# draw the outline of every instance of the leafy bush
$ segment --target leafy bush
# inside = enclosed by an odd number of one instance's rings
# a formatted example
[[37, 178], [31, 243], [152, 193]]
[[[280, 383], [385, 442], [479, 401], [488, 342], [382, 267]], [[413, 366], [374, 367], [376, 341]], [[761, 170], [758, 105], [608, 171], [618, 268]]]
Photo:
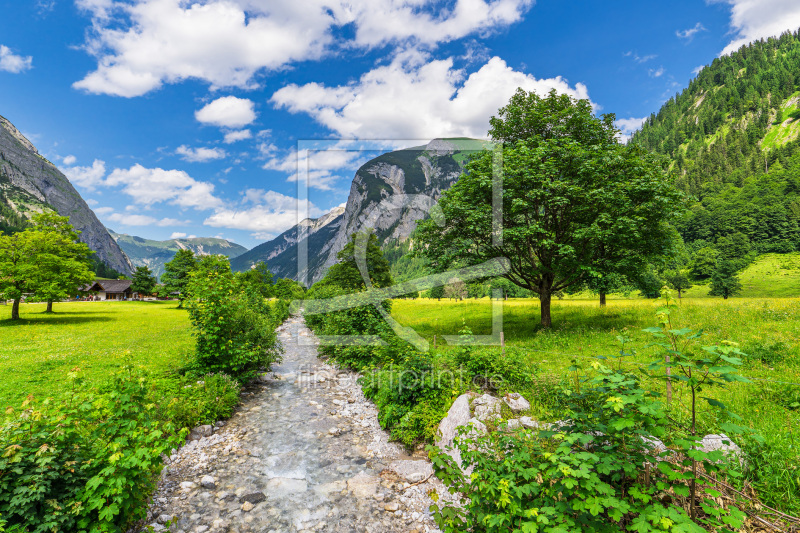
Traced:
[[[432, 506], [437, 525], [446, 532], [472, 531], [476, 532], [537, 531], [548, 532], [577, 531], [591, 532], [644, 531], [704, 532], [681, 508], [671, 504], [671, 494], [686, 497], [690, 492], [685, 483], [692, 477], [681, 465], [668, 462], [653, 451], [650, 443], [655, 438], [668, 439], [668, 418], [653, 394], [642, 389], [636, 376], [615, 372], [595, 362], [597, 377], [582, 380], [578, 388], [560, 391], [568, 407], [567, 420], [557, 431], [528, 431], [488, 433], [471, 440], [462, 435], [456, 439], [464, 467], [472, 469], [468, 479], [452, 458], [429, 446], [437, 475], [448, 485], [450, 492], [462, 494], [460, 506]], [[739, 510], [721, 510], [714, 500], [719, 494], [708, 488], [701, 504], [705, 513], [698, 521], [719, 531], [731, 531], [741, 526], [743, 515]], [[720, 451], [705, 454], [694, 449], [692, 456], [702, 459], [709, 472], [717, 471], [716, 462], [723, 458]]]
[[201, 373], [225, 373], [242, 382], [252, 379], [260, 368], [267, 368], [280, 358], [270, 307], [259, 293], [244, 291], [230, 270], [228, 260], [213, 256], [206, 256], [191, 274], [188, 289], [190, 296], [186, 302], [197, 341], [195, 360], [195, 370]]
[[86, 387], [72, 374], [75, 385], [72, 393], [57, 401], [38, 404], [31, 398], [26, 400], [18, 412], [9, 408], [0, 429], [0, 514], [11, 528], [24, 527], [31, 533], [58, 531], [91, 531], [114, 532], [123, 531], [146, 512], [145, 503], [157, 480], [156, 474], [161, 469], [161, 454], [180, 443], [179, 435], [171, 435], [173, 427], [159, 420], [155, 406], [147, 401], [148, 380], [129, 369], [117, 376], [105, 392]]
[[158, 383], [157, 387], [151, 390], [151, 400], [159, 405], [159, 417], [165, 420], [169, 420], [177, 428], [191, 428], [204, 424], [212, 424], [216, 421], [230, 417], [239, 401], [240, 384], [225, 374], [208, 374], [199, 380], [194, 377], [174, 377], [161, 379]]

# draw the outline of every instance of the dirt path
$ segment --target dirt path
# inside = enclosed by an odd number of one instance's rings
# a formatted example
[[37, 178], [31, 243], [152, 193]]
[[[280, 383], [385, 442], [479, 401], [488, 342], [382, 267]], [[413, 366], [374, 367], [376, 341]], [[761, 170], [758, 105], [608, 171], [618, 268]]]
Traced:
[[388, 436], [378, 425], [376, 408], [362, 396], [356, 374], [340, 371], [318, 360], [317, 341], [301, 317], [292, 317], [277, 330], [285, 350], [283, 364], [275, 366], [232, 418], [212, 435], [190, 442], [171, 457], [150, 508], [149, 523], [155, 529], [188, 533], [321, 531], [326, 532], [389, 532], [436, 531], [427, 511], [430, 502], [426, 493], [434, 487], [442, 493], [442, 485], [434, 478], [420, 485], [411, 485], [430, 474], [430, 464], [422, 458], [406, 457], [402, 448], [389, 442]]

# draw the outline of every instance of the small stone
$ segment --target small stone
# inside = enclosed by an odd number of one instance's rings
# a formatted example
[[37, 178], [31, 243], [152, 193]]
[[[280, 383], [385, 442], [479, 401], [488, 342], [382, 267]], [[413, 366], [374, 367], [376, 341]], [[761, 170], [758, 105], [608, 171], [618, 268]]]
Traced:
[[384, 507], [385, 511], [390, 512], [395, 512], [399, 510], [399, 504], [396, 502], [391, 502], [384, 505]]
[[162, 514], [157, 517], [156, 521], [160, 524], [165, 525], [173, 519], [173, 517], [167, 514]]
[[196, 484], [194, 482], [186, 481], [180, 483], [180, 487], [182, 491], [189, 491], [195, 488], [196, 488]]
[[245, 512], [250, 512], [255, 506], [254, 504], [248, 501], [246, 501], [242, 506], [242, 511]]
[[350, 398], [347, 400], [349, 404], [351, 404], [355, 403], [356, 400], [352, 398]]
[[262, 492], [256, 492], [250, 493], [245, 495], [240, 498], [240, 502], [255, 504], [265, 501], [267, 499], [265, 494]]
[[508, 419], [506, 423], [506, 429], [511, 430], [518, 429], [521, 425], [520, 420], [518, 419]]
[[203, 488], [207, 489], [212, 490], [216, 488], [216, 482], [214, 478], [208, 475], [207, 475], [202, 478], [200, 483]]
[[213, 435], [214, 429], [211, 425], [202, 425], [193, 429], [190, 434], [188, 438], [189, 441], [196, 441], [206, 437]]
[[166, 528], [162, 525], [158, 523], [153, 523], [148, 525], [148, 528], [152, 528], [152, 531], [157, 532], [165, 531]]
[[384, 493], [377, 493], [374, 495], [374, 499], [377, 501], [383, 501], [385, 497]]
[[517, 393], [510, 393], [506, 394], [503, 400], [509, 407], [513, 412], [517, 413], [527, 411], [530, 409], [530, 403], [523, 397]]
[[204, 525], [202, 525], [195, 528], [194, 533], [204, 533], [209, 530], [209, 527]]
[[336, 427], [335, 427], [328, 429], [328, 433], [333, 436], [338, 436], [341, 432], [340, 428]]

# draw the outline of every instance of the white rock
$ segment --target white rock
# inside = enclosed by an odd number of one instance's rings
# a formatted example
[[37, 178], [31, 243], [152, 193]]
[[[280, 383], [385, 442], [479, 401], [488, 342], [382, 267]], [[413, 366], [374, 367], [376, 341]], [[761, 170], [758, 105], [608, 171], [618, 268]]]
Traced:
[[452, 449], [454, 440], [458, 427], [466, 425], [471, 418], [468, 394], [463, 394], [456, 399], [450, 408], [445, 418], [440, 422], [438, 430], [439, 438], [435, 443], [436, 446], [449, 455], [460, 465], [460, 452], [456, 449]]
[[212, 490], [216, 488], [216, 482], [214, 478], [208, 475], [204, 476], [203, 476], [200, 483], [203, 488], [207, 489]]
[[703, 437], [702, 441], [700, 443], [700, 449], [705, 452], [710, 452], [718, 450], [721, 450], [725, 456], [732, 456], [739, 459], [740, 463], [743, 461], [742, 452], [741, 448], [737, 445], [725, 434], [711, 434]]
[[501, 401], [498, 399], [488, 394], [484, 394], [473, 401], [474, 412], [477, 419], [483, 422], [493, 420], [500, 420], [500, 415]]
[[506, 394], [503, 400], [509, 407], [513, 412], [517, 413], [527, 411], [530, 409], [530, 403], [523, 397], [517, 393], [510, 393]]
[[517, 429], [522, 426], [519, 419], [510, 419], [506, 421], [506, 426], [505, 424], [506, 429], [511, 430]]
[[196, 484], [194, 482], [186, 481], [180, 483], [180, 487], [182, 491], [188, 491], [192, 490], [196, 488]]
[[425, 460], [396, 460], [389, 464], [388, 469], [411, 483], [416, 483], [427, 478], [434, 472], [431, 463]]

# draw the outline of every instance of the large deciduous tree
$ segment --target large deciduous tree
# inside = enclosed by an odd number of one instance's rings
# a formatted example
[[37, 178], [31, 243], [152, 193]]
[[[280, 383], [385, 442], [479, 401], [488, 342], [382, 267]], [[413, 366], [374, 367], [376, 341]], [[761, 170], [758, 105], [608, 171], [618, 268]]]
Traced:
[[[430, 219], [419, 226], [423, 252], [437, 269], [474, 264], [497, 258], [507, 258], [509, 268], [504, 277], [539, 296], [541, 304], [541, 324], [548, 328], [551, 324], [550, 306], [552, 294], [605, 275], [633, 273], [644, 268], [652, 260], [668, 251], [673, 241], [668, 223], [678, 208], [681, 197], [668, 178], [662, 161], [635, 145], [622, 145], [617, 141], [613, 115], [594, 116], [589, 102], [553, 92], [543, 98], [520, 89], [491, 122], [490, 137], [502, 145], [502, 167], [492, 150], [474, 156], [455, 185], [441, 196], [439, 203], [445, 221]], [[493, 182], [502, 175], [502, 243], [493, 240]]]
[[94, 275], [88, 268], [91, 251], [87, 245], [78, 241], [78, 234], [69, 223], [68, 217], [61, 217], [54, 213], [46, 212], [33, 216], [32, 225], [23, 231], [7, 236], [0, 236], [0, 295], [13, 300], [11, 319], [16, 320], [20, 318], [19, 309], [22, 297], [27, 294], [33, 298], [48, 303], [47, 311], [52, 312], [52, 302], [66, 298], [76, 293], [78, 287], [93, 280]]

